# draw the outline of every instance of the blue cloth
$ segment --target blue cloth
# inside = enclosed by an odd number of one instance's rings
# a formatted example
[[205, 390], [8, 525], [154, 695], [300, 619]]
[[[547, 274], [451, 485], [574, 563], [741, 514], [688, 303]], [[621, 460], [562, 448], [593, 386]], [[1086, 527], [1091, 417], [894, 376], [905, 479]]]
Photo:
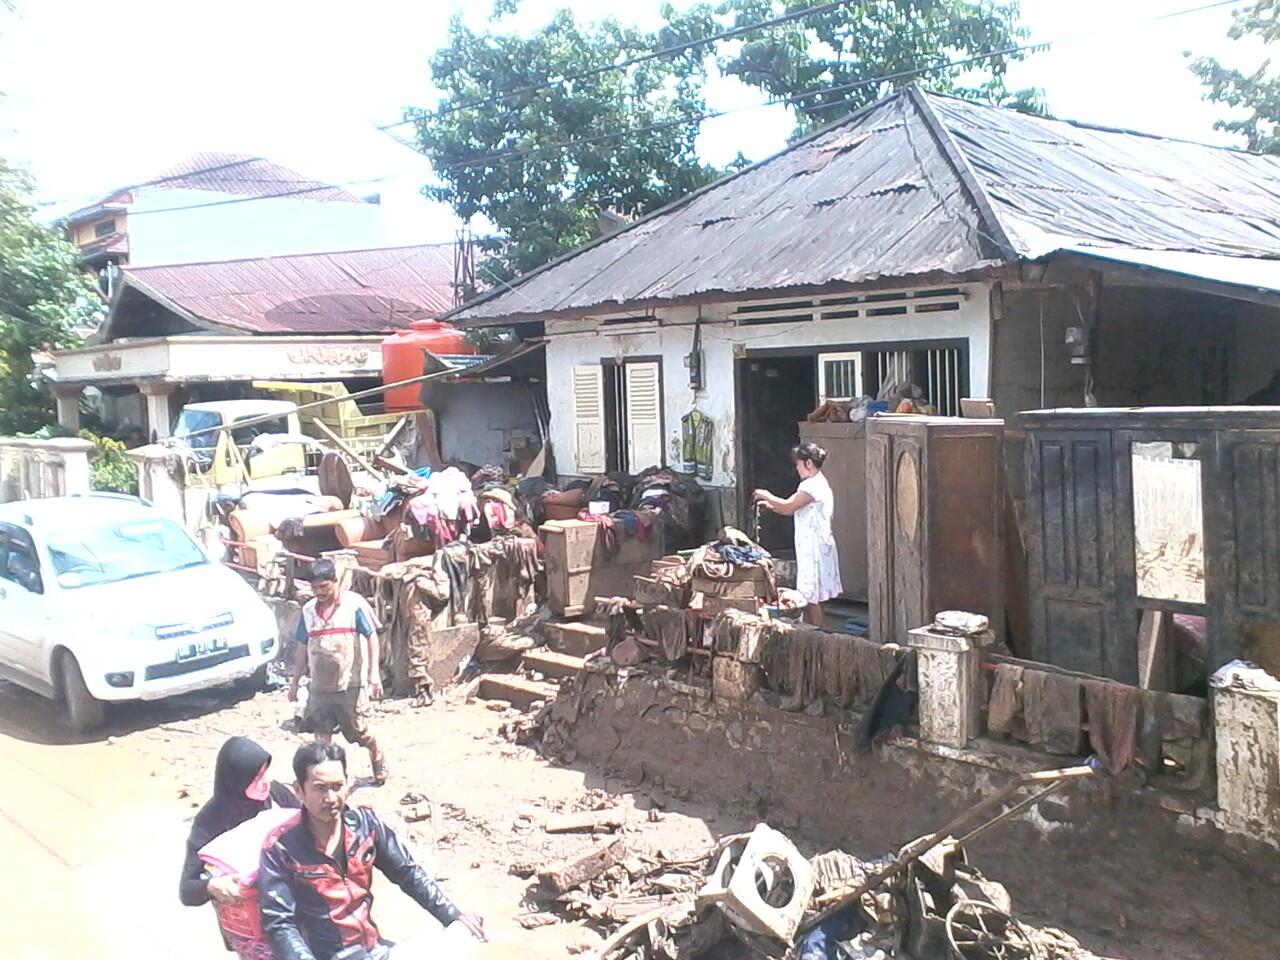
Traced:
[[841, 948], [840, 941], [847, 940], [862, 932], [866, 926], [854, 907], [828, 919], [807, 934], [801, 942], [796, 960], [840, 960], [848, 954]]
[[[371, 637], [374, 632], [373, 628], [363, 610], [357, 610], [355, 617], [356, 630], [358, 635], [364, 637]], [[304, 618], [300, 618], [295, 634], [295, 641], [304, 645], [308, 644], [309, 637]]]
[[757, 563], [759, 561], [771, 557], [768, 552], [758, 547], [743, 547], [725, 543], [721, 543], [717, 549], [723, 559], [734, 566], [745, 566]]

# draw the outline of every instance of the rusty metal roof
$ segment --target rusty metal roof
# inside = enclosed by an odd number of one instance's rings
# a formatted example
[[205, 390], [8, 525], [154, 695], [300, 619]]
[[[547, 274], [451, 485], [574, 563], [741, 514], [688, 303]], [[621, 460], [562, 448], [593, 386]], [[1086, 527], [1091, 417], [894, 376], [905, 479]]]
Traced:
[[454, 306], [452, 243], [156, 266], [123, 268], [120, 289], [106, 322], [106, 336], [139, 335], [128, 315], [144, 297], [199, 326], [230, 332], [257, 334], [376, 334], [404, 327], [414, 320], [437, 318]]
[[478, 324], [874, 282], [976, 275], [1001, 263], [1044, 256], [1061, 247], [1089, 245], [1264, 258], [1280, 257], [1280, 158], [1038, 117], [910, 89], [904, 89], [756, 164], [484, 295], [449, 317]]
[[357, 203], [364, 202], [360, 197], [346, 190], [305, 176], [298, 172], [260, 157], [219, 152], [201, 152], [193, 155], [142, 183], [116, 191], [96, 203], [79, 209], [66, 216], [67, 222], [76, 223], [94, 218], [110, 211], [106, 208], [124, 208], [134, 200], [133, 191], [140, 188], [200, 190], [238, 196], [272, 197], [284, 194], [307, 200]]

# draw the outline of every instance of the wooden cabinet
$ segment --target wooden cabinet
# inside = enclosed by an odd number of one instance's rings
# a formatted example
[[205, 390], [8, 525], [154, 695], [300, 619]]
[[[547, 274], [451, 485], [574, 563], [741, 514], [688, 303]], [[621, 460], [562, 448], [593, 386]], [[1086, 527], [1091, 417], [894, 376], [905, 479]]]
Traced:
[[1002, 459], [1003, 420], [887, 415], [866, 421], [868, 583], [872, 637], [880, 642], [905, 642], [908, 630], [925, 625], [941, 610], [955, 609], [987, 615], [998, 637], [1003, 634], [1004, 493]]
[[833, 531], [837, 546], [844, 599], [868, 600], [866, 462], [865, 423], [802, 423], [798, 426], [801, 442], [812, 442], [828, 451], [828, 456], [823, 471], [832, 489], [834, 498]]

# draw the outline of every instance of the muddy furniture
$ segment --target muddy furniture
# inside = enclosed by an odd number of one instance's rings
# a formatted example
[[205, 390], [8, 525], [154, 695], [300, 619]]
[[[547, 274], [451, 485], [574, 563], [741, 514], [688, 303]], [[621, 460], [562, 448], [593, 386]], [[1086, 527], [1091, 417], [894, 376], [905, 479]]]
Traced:
[[909, 630], [929, 624], [941, 610], [965, 610], [986, 616], [1001, 636], [1003, 621], [1003, 474], [1001, 466], [1002, 420], [898, 415], [883, 415], [868, 419], [866, 445], [867, 475], [869, 594], [872, 638], [880, 642], [905, 642]]
[[798, 425], [801, 442], [814, 442], [829, 453], [823, 470], [832, 488], [834, 499], [833, 531], [837, 546], [844, 599], [868, 600], [866, 459], [865, 442], [865, 422], [849, 423], [815, 423], [803, 422]]
[[664, 554], [665, 532], [661, 523], [655, 523], [646, 541], [619, 533], [616, 553], [608, 555], [600, 526], [594, 522], [572, 519], [547, 521], [539, 530], [544, 545], [549, 607], [556, 616], [577, 617], [587, 612], [596, 597], [630, 596], [636, 575], [648, 572], [650, 565]]
[[1035, 659], [1132, 684], [1138, 683], [1138, 632], [1143, 610], [1200, 615], [1206, 617], [1208, 671], [1242, 654], [1274, 670], [1280, 665], [1275, 639], [1280, 619], [1280, 409], [1256, 407], [1037, 410], [1019, 415], [1027, 435], [1029, 541], [1027, 545]]

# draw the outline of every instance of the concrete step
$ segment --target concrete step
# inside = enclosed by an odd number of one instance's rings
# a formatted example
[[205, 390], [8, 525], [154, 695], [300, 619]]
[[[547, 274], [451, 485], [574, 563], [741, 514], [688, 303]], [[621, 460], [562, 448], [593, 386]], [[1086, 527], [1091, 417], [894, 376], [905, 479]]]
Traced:
[[522, 666], [550, 678], [558, 679], [576, 676], [581, 670], [584, 663], [584, 658], [541, 648], [526, 651], [522, 657]]
[[553, 684], [528, 680], [514, 675], [499, 674], [482, 677], [476, 694], [479, 699], [506, 701], [521, 710], [527, 709], [535, 702], [540, 701], [549, 702], [555, 699], [559, 688]]
[[547, 622], [543, 627], [548, 646], [554, 651], [576, 657], [584, 657], [606, 647], [607, 635], [604, 627], [589, 623], [567, 622], [561, 623]]

